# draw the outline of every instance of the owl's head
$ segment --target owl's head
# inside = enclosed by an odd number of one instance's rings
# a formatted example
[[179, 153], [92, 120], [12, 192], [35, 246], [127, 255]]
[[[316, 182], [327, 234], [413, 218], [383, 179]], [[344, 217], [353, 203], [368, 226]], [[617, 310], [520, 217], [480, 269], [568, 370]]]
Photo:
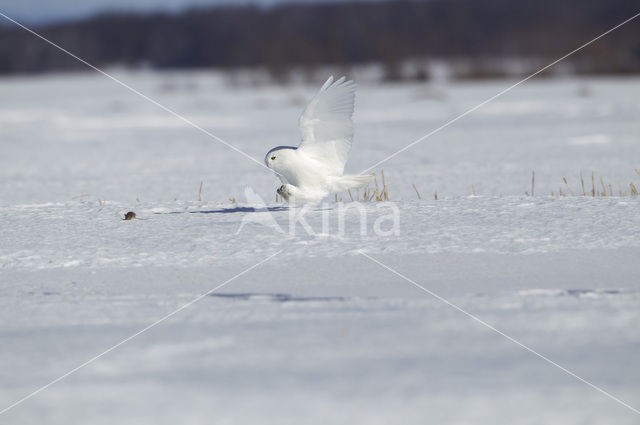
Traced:
[[277, 172], [281, 168], [285, 166], [292, 157], [296, 148], [292, 147], [284, 146], [280, 146], [270, 150], [265, 157], [265, 163], [268, 168], [272, 169]]

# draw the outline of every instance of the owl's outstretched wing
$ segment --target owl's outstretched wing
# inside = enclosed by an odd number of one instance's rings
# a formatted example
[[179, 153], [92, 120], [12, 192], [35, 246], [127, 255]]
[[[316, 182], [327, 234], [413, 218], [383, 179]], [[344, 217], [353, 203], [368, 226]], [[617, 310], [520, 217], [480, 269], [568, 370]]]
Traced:
[[344, 76], [334, 82], [332, 75], [324, 84], [318, 93], [305, 108], [299, 120], [299, 125], [302, 136], [302, 141], [298, 148], [298, 150], [324, 163], [334, 172], [342, 173], [351, 147], [353, 135], [353, 126], [352, 117], [354, 110], [355, 93], [356, 85], [353, 81], [347, 81]]

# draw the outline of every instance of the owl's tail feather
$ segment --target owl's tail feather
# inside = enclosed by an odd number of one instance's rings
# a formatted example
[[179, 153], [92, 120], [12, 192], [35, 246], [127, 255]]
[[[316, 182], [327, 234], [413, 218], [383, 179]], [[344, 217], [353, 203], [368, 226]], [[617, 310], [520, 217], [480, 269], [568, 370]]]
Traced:
[[364, 174], [362, 175], [344, 175], [340, 177], [334, 177], [330, 183], [330, 188], [331, 192], [342, 192], [351, 189], [355, 189], [360, 188], [364, 186], [373, 180], [375, 176], [374, 174]]

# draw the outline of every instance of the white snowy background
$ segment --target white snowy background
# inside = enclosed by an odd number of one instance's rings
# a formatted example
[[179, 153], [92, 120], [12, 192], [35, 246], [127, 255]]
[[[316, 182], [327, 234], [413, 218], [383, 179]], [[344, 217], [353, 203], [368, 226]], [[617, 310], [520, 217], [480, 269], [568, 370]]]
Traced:
[[[243, 196], [247, 186], [274, 208], [278, 181], [270, 172], [102, 76], [82, 73], [29, 77], [8, 77], [0, 79], [0, 410], [254, 264], [281, 250], [273, 259], [0, 416], [0, 424], [507, 424], [639, 424], [640, 416], [358, 254], [360, 249], [631, 405], [640, 408], [640, 199], [617, 194], [640, 180], [640, 78], [555, 78], [530, 81], [382, 165], [391, 199], [399, 209], [399, 234], [375, 235], [372, 223], [390, 211], [367, 203], [367, 233], [361, 236], [358, 210], [349, 210], [344, 235], [338, 232], [338, 207], [334, 202], [305, 216], [314, 233], [283, 234], [257, 223], [242, 224], [256, 205]], [[299, 83], [290, 86], [234, 84], [226, 75], [211, 73], [114, 72], [117, 77], [261, 161], [269, 147], [298, 144], [297, 116], [319, 86]], [[347, 170], [357, 173], [508, 86], [513, 81], [445, 82], [377, 85], [364, 79], [357, 92], [354, 147]], [[576, 195], [582, 193], [579, 173], [590, 191], [592, 170], [615, 190], [614, 197], [557, 197], [565, 176]], [[289, 212], [275, 207], [273, 219], [288, 231]], [[144, 220], [122, 221], [126, 211], [133, 211]], [[529, 196], [532, 170], [536, 172], [535, 197]], [[328, 231], [322, 229], [323, 216], [330, 218]], [[201, 181], [204, 200], [197, 201]]]

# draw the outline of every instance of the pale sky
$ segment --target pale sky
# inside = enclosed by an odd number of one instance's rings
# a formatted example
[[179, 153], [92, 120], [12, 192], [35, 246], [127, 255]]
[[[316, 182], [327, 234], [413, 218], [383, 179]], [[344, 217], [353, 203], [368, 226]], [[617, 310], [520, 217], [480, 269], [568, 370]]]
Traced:
[[[268, 6], [279, 3], [292, 2], [285, 0], [0, 0], [0, 12], [28, 23], [37, 23], [64, 20], [87, 16], [103, 11], [127, 11], [148, 12], [161, 10], [168, 11], [179, 11], [189, 7], [198, 6], [208, 6], [226, 4], [252, 4]], [[314, 3], [323, 0], [295, 0], [296, 3]], [[0, 20], [4, 20], [1, 16]]]

